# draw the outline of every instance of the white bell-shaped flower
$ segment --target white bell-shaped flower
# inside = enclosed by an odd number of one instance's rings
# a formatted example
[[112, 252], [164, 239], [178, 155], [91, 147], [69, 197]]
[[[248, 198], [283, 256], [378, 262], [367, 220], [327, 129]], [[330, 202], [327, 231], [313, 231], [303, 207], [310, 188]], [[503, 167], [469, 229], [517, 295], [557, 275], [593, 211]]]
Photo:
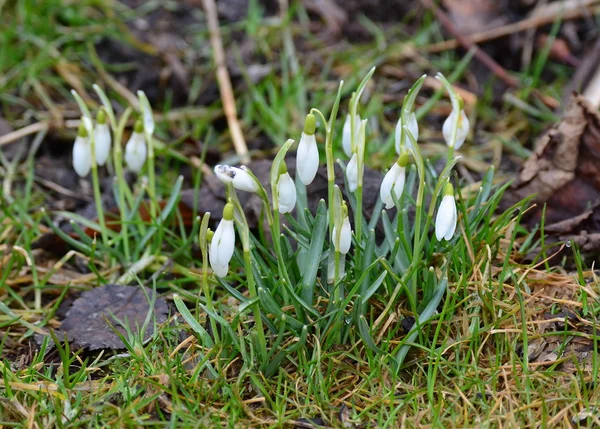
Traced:
[[[445, 121], [443, 125], [442, 132], [444, 139], [447, 145], [457, 150], [463, 145], [469, 133], [470, 125], [468, 118], [464, 110], [464, 103], [462, 99], [447, 79], [440, 73], [435, 76], [445, 87], [449, 95], [452, 106], [452, 111], [449, 116]], [[453, 135], [455, 131], [457, 135]]]
[[233, 216], [234, 207], [232, 203], [227, 203], [223, 211], [223, 216], [210, 242], [209, 251], [209, 261], [214, 273], [219, 277], [224, 277], [228, 274], [229, 265], [235, 249], [235, 236]]
[[279, 177], [277, 183], [277, 206], [280, 213], [283, 214], [291, 212], [294, 208], [297, 200], [296, 188], [293, 180], [287, 171], [287, 168], [283, 160], [280, 165]]
[[319, 165], [319, 154], [315, 136], [316, 123], [316, 119], [313, 114], [309, 114], [306, 119], [304, 129], [299, 142], [296, 158], [296, 172], [303, 184], [307, 186], [312, 183], [316, 175]]
[[[408, 124], [407, 126], [408, 130], [414, 138], [415, 141], [418, 141], [419, 133], [419, 129], [416, 114], [413, 112], [408, 115]], [[403, 125], [402, 122], [402, 117], [400, 117], [397, 123], [395, 131], [395, 143], [396, 153], [399, 155], [401, 152], [401, 133]], [[412, 143], [410, 138], [405, 134], [404, 142], [404, 146], [408, 149], [412, 149]]]
[[353, 192], [357, 190], [358, 186], [358, 158], [356, 153], [354, 153], [351, 158], [346, 168], [346, 175], [348, 186], [348, 191]]
[[[342, 136], [342, 141], [343, 149], [345, 153], [350, 158], [352, 154], [351, 137], [351, 118], [350, 114], [347, 114], [343, 127]], [[355, 117], [355, 139], [358, 139], [358, 136], [360, 129], [361, 120], [358, 114]]]
[[435, 234], [438, 241], [445, 240], [451, 240], [455, 232], [457, 223], [457, 212], [453, 186], [451, 183], [447, 183], [444, 188], [444, 194], [437, 213], [435, 224]]
[[244, 167], [240, 168], [234, 167], [227, 165], [218, 165], [213, 169], [216, 175], [224, 184], [232, 183], [234, 188], [238, 190], [255, 193], [259, 190], [259, 185], [253, 177]]
[[142, 122], [138, 120], [134, 127], [134, 131], [127, 143], [125, 149], [125, 160], [129, 169], [137, 173], [141, 170], [146, 160], [147, 154], [147, 148], [145, 138], [143, 131], [143, 126]]
[[405, 185], [406, 167], [408, 160], [408, 153], [404, 152], [385, 175], [380, 188], [380, 197], [384, 204], [386, 209], [392, 209], [395, 205], [394, 198], [399, 199], [402, 194]]
[[77, 136], [73, 146], [73, 168], [80, 177], [84, 177], [90, 172], [92, 160], [91, 157], [91, 144], [85, 127], [82, 123], [79, 127]]
[[95, 156], [97, 165], [101, 166], [105, 164], [109, 156], [112, 142], [110, 129], [106, 120], [106, 114], [102, 108], [98, 113], [94, 133]]
[[[342, 254], [347, 254], [351, 246], [351, 236], [352, 232], [350, 223], [348, 215], [348, 210], [346, 204], [344, 203], [341, 210], [342, 216], [341, 223], [336, 220], [336, 224], [332, 231], [332, 241], [334, 245], [335, 250]], [[340, 232], [338, 236], [338, 225], [340, 225]]]
[[[470, 127], [469, 121], [463, 108], [459, 111], [453, 109], [451, 113], [445, 121], [444, 120], [442, 131], [443, 136], [446, 143], [449, 147], [453, 146], [455, 150], [458, 150], [464, 143], [468, 135]], [[453, 142], [453, 131], [458, 120], [458, 126], [455, 139]]]

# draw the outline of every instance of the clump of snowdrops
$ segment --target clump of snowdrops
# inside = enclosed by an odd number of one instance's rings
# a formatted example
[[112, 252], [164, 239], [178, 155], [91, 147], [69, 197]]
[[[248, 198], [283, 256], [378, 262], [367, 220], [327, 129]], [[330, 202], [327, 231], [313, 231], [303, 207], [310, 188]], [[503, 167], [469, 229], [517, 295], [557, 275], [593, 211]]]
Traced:
[[[373, 74], [373, 68], [352, 95], [340, 138], [334, 134], [343, 81], [340, 86], [328, 121], [320, 110], [313, 108], [308, 113], [297, 147], [295, 178], [286, 169], [285, 157], [294, 144], [294, 140], [286, 140], [271, 164], [270, 183], [261, 183], [249, 168], [221, 165], [215, 167], [216, 176], [226, 185], [227, 203], [215, 232], [209, 230], [208, 213], [203, 219], [200, 230], [200, 245], [205, 258], [201, 306], [210, 319], [212, 335], [199, 327], [203, 345], [211, 351], [228, 349], [221, 357], [241, 354], [249, 367], [257, 366], [268, 375], [273, 374], [286, 358], [292, 355], [308, 359], [315, 351], [362, 340], [367, 348], [396, 370], [400, 369], [409, 348], [421, 330], [435, 314], [447, 290], [449, 263], [453, 249], [462, 239], [456, 230], [461, 221], [472, 234], [483, 222], [486, 202], [490, 194], [493, 168], [486, 174], [482, 187], [470, 207], [462, 206], [462, 219], [457, 208], [456, 192], [450, 177], [457, 160], [454, 153], [465, 143], [470, 126], [460, 98], [443, 75], [436, 76], [444, 85], [452, 103], [452, 112], [443, 124], [442, 133], [448, 149], [445, 166], [439, 175], [423, 158], [418, 144], [419, 128], [413, 105], [425, 78], [418, 79], [405, 98], [395, 132], [396, 161], [391, 164], [381, 183], [379, 201], [370, 219], [365, 218], [363, 211], [364, 176], [368, 121], [360, 116], [360, 99], [367, 82]], [[261, 199], [270, 234], [252, 234], [237, 192], [252, 192]], [[316, 175], [321, 152], [325, 154], [329, 197], [320, 201], [315, 212], [308, 210], [307, 193]], [[394, 320], [397, 327], [401, 322], [394, 314], [402, 307], [416, 319], [408, 334], [374, 339], [374, 332], [382, 330], [382, 321]], [[240, 302], [237, 312], [224, 318], [226, 311], [214, 299], [214, 281]], [[345, 173], [345, 194], [335, 181], [334, 144], [340, 144], [349, 159], [347, 164], [338, 160], [338, 165]], [[375, 230], [378, 224], [382, 225], [385, 237], [378, 241]], [[237, 334], [246, 325], [246, 335]], [[179, 309], [183, 304], [176, 299]]]

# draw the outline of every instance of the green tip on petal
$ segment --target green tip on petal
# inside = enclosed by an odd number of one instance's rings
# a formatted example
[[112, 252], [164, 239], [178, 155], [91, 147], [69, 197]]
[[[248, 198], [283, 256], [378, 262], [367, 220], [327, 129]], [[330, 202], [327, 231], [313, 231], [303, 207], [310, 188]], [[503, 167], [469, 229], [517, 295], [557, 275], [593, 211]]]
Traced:
[[234, 207], [232, 203], [227, 203], [224, 208], [223, 211], [223, 219], [229, 221], [233, 220], [234, 208]]
[[406, 167], [410, 160], [410, 156], [408, 152], [409, 151], [403, 150], [399, 157], [397, 161], [397, 164], [401, 167]]
[[96, 118], [97, 123], [102, 125], [106, 123], [106, 113], [104, 108], [101, 108], [98, 112]]
[[135, 123], [134, 127], [134, 131], [137, 133], [143, 133], [144, 130], [144, 126], [142, 121], [138, 119]]
[[208, 229], [206, 233], [206, 237], [207, 243], [211, 243], [212, 240], [214, 235], [214, 231]]
[[449, 195], [454, 196], [454, 190], [453, 185], [449, 182], [448, 182], [444, 185], [443, 194], [445, 196]]
[[316, 117], [311, 113], [309, 113], [306, 117], [304, 127], [304, 133], [307, 135], [312, 135], [315, 133], [316, 127]]
[[82, 121], [79, 126], [77, 135], [80, 137], [87, 137], [88, 135], [88, 134]]
[[280, 176], [287, 173], [287, 166], [284, 160], [282, 160], [279, 166], [279, 174]]
[[342, 205], [342, 219], [348, 216], [348, 210], [347, 206], [345, 202], [343, 202]]

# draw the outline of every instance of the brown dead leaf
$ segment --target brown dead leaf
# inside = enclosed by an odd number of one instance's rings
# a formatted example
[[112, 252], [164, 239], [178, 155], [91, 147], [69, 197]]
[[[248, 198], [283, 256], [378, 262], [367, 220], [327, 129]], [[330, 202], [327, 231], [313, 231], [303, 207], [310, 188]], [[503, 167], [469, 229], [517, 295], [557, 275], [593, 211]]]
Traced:
[[[148, 288], [136, 286], [125, 286], [113, 284], [108, 284], [82, 293], [80, 297], [74, 301], [72, 307], [68, 310], [60, 328], [57, 332], [57, 338], [62, 339], [66, 335], [73, 348], [85, 348], [90, 350], [107, 349], [121, 349], [125, 347], [118, 335], [114, 332], [113, 327], [126, 337], [127, 335], [125, 325], [135, 334], [142, 327], [149, 312], [153, 312], [153, 319], [158, 323], [165, 322], [169, 310], [164, 299], [156, 298], [152, 309], [149, 302], [154, 292]], [[152, 319], [144, 333], [144, 341], [148, 340], [154, 333], [154, 324]]]
[[530, 226], [540, 223], [544, 204], [546, 204], [546, 232], [559, 240], [573, 239], [586, 252], [595, 252], [600, 250], [600, 117], [581, 96], [574, 96], [561, 121], [541, 137], [536, 144], [535, 152], [525, 163], [517, 179], [507, 193], [505, 203], [507, 207], [528, 196], [536, 194], [533, 201], [537, 206], [528, 212], [524, 221]]

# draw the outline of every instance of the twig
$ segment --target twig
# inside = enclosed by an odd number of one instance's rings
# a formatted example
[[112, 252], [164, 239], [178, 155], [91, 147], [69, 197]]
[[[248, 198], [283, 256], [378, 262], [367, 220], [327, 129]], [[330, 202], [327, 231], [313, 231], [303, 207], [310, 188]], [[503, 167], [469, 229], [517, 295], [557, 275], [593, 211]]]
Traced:
[[[590, 14], [594, 15], [600, 13], [600, 7], [591, 7], [595, 4], [600, 2], [600, 0], [568, 0], [564, 2], [551, 3], [530, 17], [520, 21], [463, 37], [466, 40], [472, 43], [480, 43], [500, 38], [552, 23], [560, 16], [563, 21], [577, 19]], [[423, 47], [427, 52], [434, 53], [457, 48], [461, 44], [457, 37], [453, 39]]]
[[427, 8], [433, 11], [439, 21], [449, 32], [453, 34], [460, 45], [467, 49], [476, 48], [475, 56], [499, 78], [509, 86], [516, 87], [520, 84], [517, 79], [509, 75], [503, 67], [501, 66], [486, 53], [482, 50], [473, 42], [461, 34], [460, 30], [456, 27], [449, 17], [440, 9], [436, 6], [432, 0], [421, 0], [421, 3]]
[[47, 130], [49, 126], [47, 121], [40, 121], [9, 133], [0, 137], [0, 147], [11, 143], [31, 134], [39, 132], [43, 130]]
[[242, 163], [246, 163], [250, 161], [248, 150], [237, 116], [236, 104], [228, 71], [226, 65], [225, 58], [219, 26], [216, 5], [214, 0], [203, 0], [203, 4], [206, 14], [214, 60], [216, 67], [216, 74], [218, 82], [225, 115], [227, 119], [229, 128], [235, 151], [240, 156]]

